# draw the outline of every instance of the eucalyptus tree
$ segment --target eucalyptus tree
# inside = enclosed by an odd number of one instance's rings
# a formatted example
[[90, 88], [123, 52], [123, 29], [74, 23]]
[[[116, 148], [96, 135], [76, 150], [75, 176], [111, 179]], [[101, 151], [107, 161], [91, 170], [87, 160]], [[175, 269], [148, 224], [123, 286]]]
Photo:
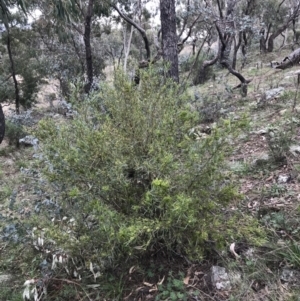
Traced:
[[[8, 17], [10, 13], [9, 9], [13, 6], [17, 6], [21, 8], [24, 13], [25, 13], [27, 8], [25, 0], [19, 0], [15, 1], [11, 0], [1, 0], [0, 3], [0, 16], [2, 24], [4, 25], [7, 32], [7, 37], [6, 44], [9, 55], [11, 67], [11, 70], [14, 82], [15, 88], [15, 96], [16, 112], [19, 113], [20, 97], [19, 93], [18, 84], [16, 77], [14, 62], [12, 53], [10, 45], [11, 44], [9, 32], [9, 28]], [[1, 102], [0, 105], [0, 143], [2, 142], [5, 134], [5, 118], [2, 107]]]
[[[151, 33], [149, 36], [149, 29], [151, 29], [149, 22], [151, 14], [146, 7], [146, 5], [150, 0], [137, 0], [133, 1], [120, 1], [112, 3], [112, 7], [118, 15], [113, 18], [116, 23], [123, 40], [122, 50], [123, 66], [124, 71], [126, 72], [128, 60], [130, 54], [132, 61], [136, 61], [143, 62], [145, 61], [150, 62], [152, 59], [151, 54], [153, 51], [151, 48], [151, 44], [153, 44], [151, 40]], [[143, 40], [143, 43], [141, 43], [141, 36]]]
[[269, 0], [267, 1], [261, 1], [260, 5], [262, 14], [261, 20], [262, 26], [260, 32], [260, 48], [262, 52], [272, 52], [274, 49], [274, 40], [282, 34], [287, 29], [296, 22], [299, 17], [300, 13], [300, 0]]
[[[162, 53], [164, 61], [169, 64], [169, 69], [166, 75], [172, 78], [176, 81], [179, 82], [178, 59], [178, 39], [176, 29], [176, 21], [175, 0], [166, 0], [160, 1], [161, 29], [161, 50], [159, 45], [157, 45], [157, 55], [152, 59], [151, 52], [151, 47], [150, 43], [149, 38], [146, 31], [140, 23], [132, 18], [122, 10], [116, 2], [113, 2], [111, 6], [114, 8], [123, 19], [136, 29], [138, 30], [143, 39], [144, 43], [144, 47], [146, 51], [146, 61], [141, 61], [139, 65], [140, 68], [144, 68], [150, 63], [156, 62], [160, 57], [160, 53]], [[128, 4], [128, 1], [123, 2], [121, 1], [123, 5]]]
[[[118, 13], [121, 18], [125, 20], [125, 21], [136, 29], [140, 34], [142, 38], [144, 43], [144, 47], [146, 52], [146, 61], [149, 62], [151, 61], [151, 50], [149, 38], [146, 31], [141, 24], [138, 24], [140, 23], [129, 15], [130, 14], [125, 13], [123, 9], [115, 2], [114, 1], [111, 5], [112, 8]], [[126, 3], [120, 3], [128, 9], [128, 3], [124, 2]]]
[[[85, 81], [84, 92], [89, 93], [93, 84], [95, 75], [99, 73], [96, 69], [102, 69], [103, 65], [102, 63], [98, 64], [98, 60], [94, 61], [95, 52], [93, 48], [97, 48], [93, 44], [93, 39], [97, 37], [98, 41], [103, 32], [108, 32], [107, 27], [101, 29], [102, 25], [101, 20], [103, 16], [109, 16], [109, 1], [102, 1], [88, 0], [84, 1], [76, 0], [67, 1], [63, 0], [50, 2], [48, 1], [40, 0], [37, 5], [42, 13], [43, 20], [47, 22], [50, 27], [49, 33], [55, 32], [58, 42], [62, 44], [69, 49], [73, 48], [73, 52], [80, 62], [81, 70], [84, 71], [86, 77]], [[84, 48], [84, 64], [82, 61], [82, 45]], [[73, 66], [68, 66], [67, 70], [72, 69]], [[64, 33], [63, 40], [59, 37]], [[45, 39], [45, 44], [50, 44], [46, 41]], [[39, 25], [37, 24], [37, 29]]]
[[107, 16], [109, 13], [109, 7], [106, 1], [101, 2], [93, 0], [82, 1], [78, 0], [72, 0], [77, 8], [77, 20], [83, 24], [83, 30], [79, 28], [75, 22], [71, 22], [75, 28], [77, 28], [78, 32], [83, 35], [83, 39], [85, 46], [86, 73], [87, 78], [87, 82], [85, 85], [85, 92], [88, 93], [90, 92], [93, 83], [94, 77], [94, 73], [93, 58], [91, 41], [92, 27], [92, 22], [95, 21], [96, 23], [101, 16]]
[[160, 17], [161, 21], [162, 43], [162, 49], [163, 57], [164, 61], [170, 64], [169, 69], [166, 76], [173, 78], [177, 83], [179, 80], [178, 57], [178, 49], [177, 47], [178, 41], [176, 29], [176, 19], [175, 0], [160, 0]]
[[5, 1], [0, 1], [0, 17], [1, 21], [5, 28], [6, 32], [6, 45], [9, 56], [10, 63], [11, 67], [11, 72], [14, 83], [15, 95], [15, 102], [16, 110], [17, 114], [19, 114], [20, 102], [20, 94], [19, 87], [16, 75], [15, 64], [12, 52], [11, 45], [11, 40], [10, 29], [9, 25], [11, 13], [10, 10], [11, 9], [16, 5], [20, 6], [20, 7], [25, 14], [27, 9], [27, 4], [26, 2], [22, 0], [17, 1], [3, 0]]

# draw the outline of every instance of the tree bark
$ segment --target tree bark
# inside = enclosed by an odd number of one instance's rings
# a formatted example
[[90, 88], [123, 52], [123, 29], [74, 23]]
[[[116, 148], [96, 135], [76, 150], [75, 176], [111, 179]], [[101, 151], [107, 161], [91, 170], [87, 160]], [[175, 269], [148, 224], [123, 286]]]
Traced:
[[5, 118], [1, 104], [0, 105], [0, 145], [3, 140], [5, 133]]
[[162, 42], [163, 58], [165, 62], [170, 64], [169, 69], [167, 73], [167, 77], [171, 77], [175, 82], [179, 82], [178, 57], [177, 41], [178, 42], [176, 31], [176, 17], [175, 4], [175, 0], [160, 0], [160, 14], [161, 22], [162, 38]]
[[87, 77], [87, 82], [85, 86], [85, 92], [88, 93], [90, 92], [93, 82], [93, 62], [92, 58], [91, 37], [91, 23], [92, 19], [93, 11], [94, 0], [89, 0], [87, 9], [85, 17], [84, 30], [84, 40], [86, 56]]
[[268, 40], [268, 46], [267, 51], [269, 52], [273, 52], [274, 48], [274, 40], [288, 28], [290, 23], [288, 23], [283, 26], [279, 28], [275, 32], [271, 34]]
[[124, 52], [124, 71], [126, 74], [127, 68], [127, 64], [128, 58], [130, 51], [131, 43], [133, 32], [133, 27], [134, 26], [130, 25], [130, 31], [128, 39], [127, 38], [127, 30], [126, 25], [123, 32], [124, 38], [124, 46], [123, 46], [125, 51]]
[[234, 35], [234, 47], [232, 63], [232, 68], [235, 69], [236, 69], [237, 57], [237, 53], [240, 47], [242, 42], [242, 38], [243, 38], [242, 36], [243, 32], [239, 32], [238, 38], [238, 42], [236, 42], [236, 38]]
[[246, 57], [248, 45], [248, 41], [247, 34], [244, 30], [243, 33], [243, 40], [241, 49], [243, 57], [242, 63], [242, 67], [240, 68], [244, 68], [246, 63], [247, 57]]
[[299, 64], [300, 60], [300, 48], [298, 48], [286, 57], [283, 60], [280, 64], [275, 67], [276, 69], [280, 69], [283, 70], [287, 68], [292, 67], [295, 65]]
[[[211, 60], [204, 61], [200, 68], [199, 69], [197, 73], [197, 76], [194, 78], [193, 83], [194, 85], [203, 84], [205, 81], [206, 72], [207, 68], [215, 64], [218, 60], [220, 56], [220, 46], [218, 52], [215, 57]], [[201, 46], [197, 54], [196, 60], [197, 60], [199, 55], [202, 48]]]
[[[290, 8], [291, 13], [280, 27], [269, 36], [270, 30], [272, 26], [271, 22], [268, 27], [268, 32], [266, 37], [264, 40], [264, 44], [267, 44], [268, 46], [266, 50], [268, 52], [273, 52], [274, 48], [274, 40], [281, 34], [289, 27], [291, 23], [294, 23], [299, 16], [300, 12], [300, 1], [296, 1], [294, 7]], [[285, 1], [281, 1], [277, 9], [277, 13], [278, 15], [281, 6]], [[262, 45], [262, 40], [261, 43]]]
[[14, 83], [15, 91], [15, 101], [16, 113], [19, 114], [20, 112], [20, 96], [19, 87], [16, 76], [16, 73], [14, 61], [11, 48], [11, 43], [9, 26], [6, 14], [3, 19], [4, 19], [4, 25], [6, 29], [7, 35], [7, 49], [11, 66], [11, 70]]
[[218, 32], [219, 37], [220, 41], [220, 61], [221, 65], [228, 69], [229, 72], [235, 76], [240, 80], [241, 84], [236, 87], [242, 87], [242, 95], [244, 98], [247, 94], [247, 84], [251, 82], [251, 80], [247, 80], [247, 79], [243, 77], [243, 75], [239, 73], [239, 72], [232, 68], [232, 64], [230, 62], [229, 55], [232, 42], [232, 37], [230, 33], [223, 33], [220, 27], [216, 21], [215, 25]]

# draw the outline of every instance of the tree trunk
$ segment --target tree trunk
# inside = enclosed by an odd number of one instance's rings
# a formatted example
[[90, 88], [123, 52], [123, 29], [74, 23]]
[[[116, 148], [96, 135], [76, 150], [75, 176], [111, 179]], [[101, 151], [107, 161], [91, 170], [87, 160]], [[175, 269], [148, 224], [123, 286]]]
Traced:
[[130, 25], [130, 31], [128, 41], [127, 38], [127, 31], [126, 24], [123, 32], [124, 36], [124, 46], [123, 46], [125, 51], [124, 52], [124, 72], [126, 73], [127, 68], [127, 64], [128, 58], [130, 51], [131, 43], [133, 32], [133, 27], [134, 26]]
[[1, 104], [0, 105], [0, 145], [3, 140], [5, 133], [5, 118]]
[[[218, 60], [220, 56], [220, 46], [218, 52], [216, 55], [212, 60], [204, 61], [200, 68], [199, 69], [197, 73], [197, 76], [194, 78], [193, 83], [195, 85], [202, 84], [205, 82], [206, 76], [206, 72], [207, 68], [215, 64]], [[198, 52], [196, 59], [197, 60], [200, 53], [202, 47], [201, 47]]]
[[242, 68], [241, 66], [242, 70], [244, 68], [246, 64], [247, 57], [246, 54], [247, 56], [248, 41], [247, 34], [244, 30], [243, 32], [243, 40], [241, 49], [243, 57], [242, 62]]
[[[298, 2], [292, 9], [292, 13], [288, 17], [284, 24], [271, 34], [268, 40], [268, 47], [267, 51], [271, 53], [274, 49], [274, 39], [277, 37], [287, 29], [290, 25], [292, 23], [299, 17], [300, 11], [300, 2], [298, 1], [296, 2]], [[278, 9], [279, 12], [280, 5], [285, 1], [282, 1], [279, 6]]]
[[165, 62], [170, 64], [169, 69], [166, 76], [173, 78], [175, 82], [179, 82], [178, 58], [177, 42], [176, 25], [176, 17], [175, 4], [175, 0], [160, 0], [160, 12], [162, 35], [162, 42], [163, 58]]
[[85, 86], [85, 93], [89, 93], [91, 89], [93, 81], [93, 62], [92, 58], [91, 37], [91, 23], [92, 19], [93, 11], [94, 0], [89, 0], [85, 18], [84, 29], [84, 40], [86, 56], [87, 77], [87, 82]]
[[196, 44], [197, 40], [195, 39], [193, 39], [192, 46], [192, 55], [195, 55], [196, 51]]
[[232, 68], [235, 69], [236, 69], [237, 57], [237, 53], [241, 45], [242, 41], [242, 34], [244, 33], [240, 32], [239, 33], [239, 37], [238, 42], [236, 42], [236, 38], [234, 35], [234, 49], [232, 63]]
[[11, 48], [11, 43], [9, 25], [7, 20], [7, 16], [4, 16], [4, 24], [6, 29], [7, 35], [7, 49], [11, 66], [11, 70], [14, 83], [15, 91], [15, 101], [16, 113], [19, 114], [20, 112], [20, 97], [19, 88], [16, 76], [15, 66]]
[[272, 34], [270, 36], [268, 40], [268, 46], [267, 51], [269, 52], [273, 52], [274, 48], [274, 40], [287, 29], [290, 23], [288, 23], [279, 28]]
[[216, 29], [217, 29], [220, 40], [220, 61], [221, 65], [228, 69], [229, 72], [235, 76], [240, 80], [241, 84], [236, 87], [241, 87], [242, 96], [245, 97], [247, 94], [247, 84], [251, 82], [251, 80], [248, 80], [244, 78], [242, 74], [239, 73], [239, 72], [232, 68], [232, 63], [230, 63], [230, 59], [229, 55], [232, 42], [232, 35], [229, 33], [223, 33], [218, 23], [215, 23]]

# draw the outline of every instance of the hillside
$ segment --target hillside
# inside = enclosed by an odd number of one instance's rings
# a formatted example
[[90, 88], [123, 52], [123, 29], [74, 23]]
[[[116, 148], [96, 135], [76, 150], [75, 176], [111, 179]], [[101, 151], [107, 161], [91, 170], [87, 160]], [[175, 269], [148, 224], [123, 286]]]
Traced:
[[[170, 257], [161, 255], [124, 263], [125, 268], [120, 266], [99, 271], [88, 262], [80, 262], [81, 258], [69, 259], [77, 262], [78, 272], [86, 276], [83, 282], [73, 274], [68, 276], [63, 265], [53, 272], [52, 268], [57, 262], [66, 260], [60, 249], [56, 256], [47, 256], [47, 249], [56, 243], [48, 239], [43, 228], [35, 228], [35, 236], [30, 226], [45, 218], [39, 214], [44, 207], [54, 211], [60, 199], [59, 194], [43, 175], [44, 163], [38, 159], [42, 152], [32, 147], [15, 148], [8, 143], [10, 137], [6, 138], [0, 149], [0, 181], [2, 240], [0, 244], [1, 257], [0, 266], [0, 300], [21, 300], [25, 281], [31, 280], [30, 289], [47, 287], [49, 300], [287, 300], [298, 300], [300, 289], [300, 247], [299, 243], [300, 217], [299, 199], [300, 195], [300, 99], [299, 82], [300, 66], [282, 70], [271, 69], [268, 64], [275, 57], [284, 57], [284, 52], [279, 54], [259, 55], [241, 71], [246, 78], [251, 78], [247, 97], [242, 97], [238, 89], [232, 89], [239, 82], [222, 68], [216, 68], [214, 78], [201, 85], [188, 88], [192, 107], [202, 115], [202, 121], [197, 130], [199, 137], [207, 135], [219, 119], [232, 117], [237, 120], [244, 118], [248, 120], [247, 127], [235, 138], [230, 141], [233, 151], [226, 159], [226, 173], [230, 174], [241, 197], [234, 199], [223, 210], [224, 217], [235, 211], [240, 218], [235, 220], [237, 229], [243, 229], [249, 225], [249, 219], [255, 219], [259, 229], [246, 229], [250, 236], [236, 241], [228, 239], [224, 250], [217, 248], [214, 241], [208, 246], [203, 261], [192, 261], [181, 255]], [[32, 124], [26, 127], [26, 131], [34, 135], [39, 121], [49, 117], [57, 124], [70, 122], [57, 101], [49, 107], [44, 97], [39, 97], [39, 103], [32, 110]], [[72, 216], [66, 216], [56, 223], [72, 222]], [[43, 146], [43, 139], [38, 143]]]

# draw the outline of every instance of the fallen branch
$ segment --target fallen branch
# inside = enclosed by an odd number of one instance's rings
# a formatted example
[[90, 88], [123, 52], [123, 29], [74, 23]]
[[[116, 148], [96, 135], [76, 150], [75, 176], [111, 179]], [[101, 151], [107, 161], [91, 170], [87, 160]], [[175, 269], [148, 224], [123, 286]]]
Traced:
[[286, 57], [283, 59], [284, 60], [273, 68], [278, 69], [279, 69], [283, 70], [294, 66], [299, 64], [300, 60], [300, 48], [298, 48]]

